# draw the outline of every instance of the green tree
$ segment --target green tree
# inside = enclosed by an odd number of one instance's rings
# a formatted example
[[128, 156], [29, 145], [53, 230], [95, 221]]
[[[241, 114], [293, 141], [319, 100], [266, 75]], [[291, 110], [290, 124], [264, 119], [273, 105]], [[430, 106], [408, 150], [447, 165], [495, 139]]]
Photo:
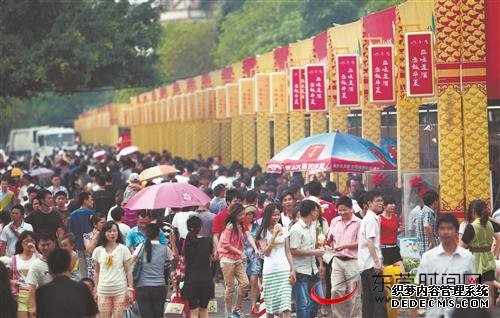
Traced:
[[214, 45], [215, 31], [215, 23], [212, 21], [201, 21], [195, 22], [181, 21], [168, 23], [163, 26], [162, 34], [158, 51], [159, 59], [157, 65], [164, 81], [168, 82], [205, 73], [216, 68], [210, 53]]
[[[304, 36], [309, 37], [319, 33], [332, 27], [334, 23], [337, 24], [344, 24], [358, 20], [361, 15], [361, 10], [369, 0], [307, 0], [304, 9]], [[385, 0], [378, 0], [376, 1], [383, 4]]]
[[217, 45], [213, 52], [215, 63], [220, 67], [236, 62], [253, 55], [270, 51], [274, 48], [304, 38], [303, 33], [303, 19], [302, 14], [304, 6], [304, 2], [273, 1], [255, 0], [257, 1], [245, 1], [243, 5], [237, 11], [232, 11], [225, 16], [221, 15], [221, 19]]
[[108, 86], [122, 87], [151, 85], [158, 80], [154, 65], [157, 57], [155, 53], [159, 38], [160, 30], [157, 13], [149, 2], [131, 6], [126, 0], [116, 1], [81, 0], [68, 1], [12, 0], [0, 2], [0, 50], [2, 57], [0, 61], [0, 96], [8, 96], [21, 97], [34, 95], [38, 92], [49, 90], [65, 93], [85, 88]]

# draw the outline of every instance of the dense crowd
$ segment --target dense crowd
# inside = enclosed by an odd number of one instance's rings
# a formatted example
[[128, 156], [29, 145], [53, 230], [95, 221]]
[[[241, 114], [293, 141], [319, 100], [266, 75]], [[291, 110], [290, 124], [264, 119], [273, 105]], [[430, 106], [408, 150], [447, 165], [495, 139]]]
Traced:
[[[209, 302], [214, 298], [215, 283], [224, 282], [224, 309], [226, 317], [243, 317], [243, 299], [248, 298], [251, 303], [251, 314], [260, 315], [259, 300], [263, 298], [268, 317], [274, 316], [307, 318], [328, 316], [339, 317], [386, 317], [391, 315], [384, 289], [377, 288], [377, 280], [389, 266], [402, 276], [406, 272], [397, 242], [405, 230], [396, 197], [374, 190], [366, 191], [360, 175], [351, 175], [340, 190], [327, 173], [305, 174], [264, 174], [258, 164], [248, 170], [236, 161], [225, 167], [220, 157], [192, 160], [175, 159], [168, 152], [143, 154], [137, 152], [119, 158], [111, 149], [99, 156], [94, 155], [98, 149], [81, 145], [75, 153], [60, 152], [49, 158], [34, 157], [28, 161], [6, 162], [1, 165], [0, 204], [0, 276], [0, 317], [84, 317], [121, 317], [131, 310], [142, 317], [162, 317], [169, 293], [186, 305], [186, 315], [193, 317], [208, 317]], [[453, 215], [438, 216], [439, 193], [428, 191], [421, 195], [421, 202], [410, 215], [422, 258], [416, 277], [426, 273], [453, 274], [479, 273], [490, 288], [490, 306], [494, 306], [496, 268], [500, 249], [499, 238], [500, 226], [489, 216], [486, 204], [479, 200], [473, 201], [461, 226]], [[212, 200], [201, 206], [132, 211], [125, 206], [142, 188], [164, 182], [188, 183], [205, 192]], [[173, 165], [178, 172], [145, 181], [140, 180], [139, 172], [157, 165]], [[342, 297], [354, 290], [353, 297], [331, 307], [319, 304], [316, 300]], [[427, 310], [429, 316], [451, 315], [451, 308]]]

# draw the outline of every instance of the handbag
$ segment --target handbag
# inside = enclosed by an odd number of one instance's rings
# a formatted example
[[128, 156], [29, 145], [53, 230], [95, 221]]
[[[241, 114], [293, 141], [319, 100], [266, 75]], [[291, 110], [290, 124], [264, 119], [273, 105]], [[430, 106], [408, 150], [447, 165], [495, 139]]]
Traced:
[[135, 261], [132, 272], [133, 280], [135, 286], [140, 277], [141, 271], [142, 273], [144, 250], [145, 244], [143, 243], [137, 255], [136, 261]]

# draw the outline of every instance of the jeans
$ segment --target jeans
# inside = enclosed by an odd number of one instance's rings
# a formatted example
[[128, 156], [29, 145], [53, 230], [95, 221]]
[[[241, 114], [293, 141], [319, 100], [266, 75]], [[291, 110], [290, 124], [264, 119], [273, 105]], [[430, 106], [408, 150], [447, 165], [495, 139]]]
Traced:
[[140, 316], [144, 318], [163, 317], [164, 313], [164, 306], [166, 298], [167, 291], [165, 286], [145, 286], [141, 287], [136, 287], [136, 295], [137, 301], [139, 308]]
[[373, 267], [365, 270], [361, 273], [362, 289], [362, 318], [387, 318], [386, 305], [386, 299], [382, 274], [377, 274]]
[[[295, 286], [295, 297], [297, 318], [308, 318], [315, 317], [317, 312], [319, 308], [319, 304], [314, 302], [311, 297], [310, 291], [320, 280], [317, 275], [307, 275], [299, 273], [296, 273], [297, 280]], [[321, 284], [317, 284], [315, 291], [318, 295], [322, 296], [322, 291]]]

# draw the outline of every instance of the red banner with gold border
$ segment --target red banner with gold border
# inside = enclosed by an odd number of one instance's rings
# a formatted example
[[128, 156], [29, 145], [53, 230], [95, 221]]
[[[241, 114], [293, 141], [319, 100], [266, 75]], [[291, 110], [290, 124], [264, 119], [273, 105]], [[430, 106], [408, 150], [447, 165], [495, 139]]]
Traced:
[[396, 98], [395, 93], [394, 58], [394, 46], [390, 44], [378, 44], [374, 45], [369, 45], [369, 103], [394, 103]]
[[433, 37], [432, 32], [409, 32], [405, 34], [406, 74], [406, 86], [407, 96], [412, 97], [429, 96], [433, 96], [435, 92], [434, 87], [433, 47]]
[[337, 76], [336, 83], [337, 105], [342, 107], [347, 106], [352, 107], [356, 107], [360, 105], [359, 72], [359, 56], [356, 54], [337, 54], [336, 57]]
[[326, 86], [326, 78], [325, 65], [321, 64], [310, 64], [305, 67], [306, 96], [306, 102], [308, 112], [322, 111], [327, 111]]
[[305, 82], [305, 68], [291, 67], [290, 70], [290, 111], [301, 111], [305, 110], [306, 106], [305, 93], [306, 95]]

